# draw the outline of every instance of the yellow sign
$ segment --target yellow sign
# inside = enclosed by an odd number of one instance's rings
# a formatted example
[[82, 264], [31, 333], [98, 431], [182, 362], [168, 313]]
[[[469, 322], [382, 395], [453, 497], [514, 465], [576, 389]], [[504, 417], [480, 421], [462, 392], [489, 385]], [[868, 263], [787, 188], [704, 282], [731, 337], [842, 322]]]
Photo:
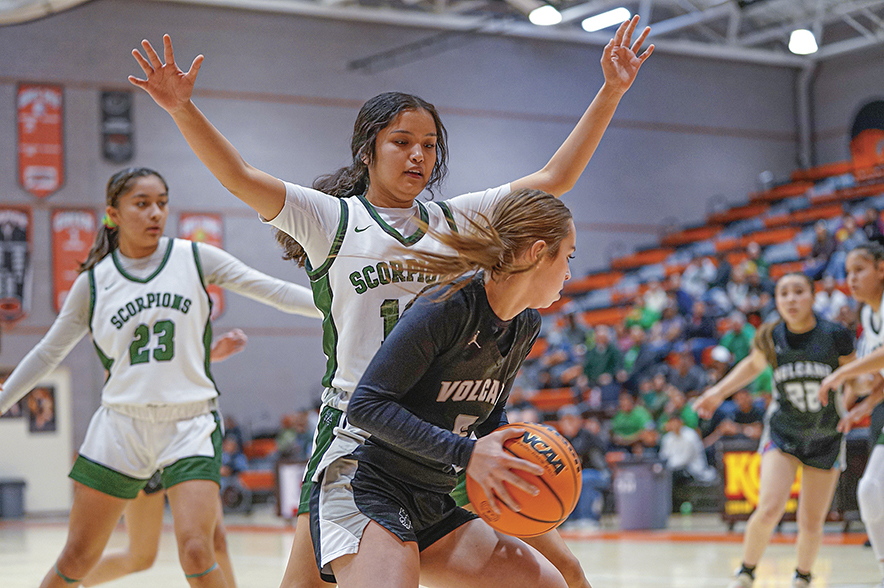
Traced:
[[[750, 514], [757, 507], [759, 495], [761, 455], [757, 452], [741, 451], [723, 453], [724, 472], [725, 514]], [[800, 465], [795, 480], [791, 488], [790, 497], [786, 507], [786, 513], [794, 513], [797, 508], [797, 498], [800, 490], [802, 469]]]

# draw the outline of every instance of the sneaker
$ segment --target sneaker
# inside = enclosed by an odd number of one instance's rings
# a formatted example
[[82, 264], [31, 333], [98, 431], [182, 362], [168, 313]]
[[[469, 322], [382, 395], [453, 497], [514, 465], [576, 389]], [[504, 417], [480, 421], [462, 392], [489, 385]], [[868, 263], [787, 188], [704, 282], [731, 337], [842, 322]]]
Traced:
[[796, 576], [792, 581], [791, 588], [808, 588], [810, 585], [810, 581], [804, 579]]
[[754, 580], [749, 574], [743, 572], [737, 574], [727, 587], [729, 588], [752, 588]]

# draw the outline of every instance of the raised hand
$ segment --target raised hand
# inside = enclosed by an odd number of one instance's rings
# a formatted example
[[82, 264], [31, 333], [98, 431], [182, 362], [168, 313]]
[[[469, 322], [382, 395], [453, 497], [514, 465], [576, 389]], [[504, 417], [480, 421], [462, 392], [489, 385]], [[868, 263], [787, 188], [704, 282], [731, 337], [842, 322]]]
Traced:
[[146, 40], [141, 41], [146, 58], [141, 53], [138, 49], [133, 49], [132, 54], [144, 72], [146, 79], [142, 79], [129, 75], [128, 80], [134, 85], [146, 91], [160, 107], [172, 114], [190, 102], [195, 81], [204, 57], [200, 54], [194, 59], [188, 71], [184, 72], [176, 65], [170, 36], [166, 34], [163, 38], [165, 65], [161, 60], [159, 56], [150, 43]]
[[229, 357], [244, 350], [247, 343], [247, 337], [242, 330], [236, 328], [223, 334], [213, 342], [210, 353], [212, 362], [219, 362], [223, 361]]
[[641, 66], [653, 52], [654, 44], [650, 45], [640, 56], [638, 53], [650, 31], [650, 26], [644, 29], [633, 44], [632, 37], [640, 17], [636, 15], [631, 19], [622, 23], [616, 32], [614, 38], [605, 46], [601, 61], [606, 86], [621, 93], [625, 93], [633, 83]]
[[538, 476], [543, 474], [543, 468], [539, 465], [511, 455], [503, 450], [503, 444], [506, 440], [523, 435], [525, 431], [521, 429], [507, 429], [500, 431], [496, 431], [477, 440], [466, 471], [482, 488], [488, 499], [491, 509], [496, 513], [500, 512], [497, 500], [501, 501], [511, 509], [518, 512], [521, 508], [510, 492], [508, 486], [514, 487], [532, 496], [538, 494], [538, 489], [511, 470], [514, 469], [523, 470]]

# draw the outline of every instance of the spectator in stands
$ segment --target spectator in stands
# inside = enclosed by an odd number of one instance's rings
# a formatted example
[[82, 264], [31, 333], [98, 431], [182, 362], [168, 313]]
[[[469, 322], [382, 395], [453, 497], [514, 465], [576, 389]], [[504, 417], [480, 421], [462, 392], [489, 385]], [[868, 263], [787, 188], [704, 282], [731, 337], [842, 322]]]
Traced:
[[656, 350], [648, 344], [646, 334], [637, 324], [629, 330], [634, 344], [629, 350], [624, 353], [623, 370], [618, 377], [632, 393], [637, 393], [639, 384], [641, 380], [652, 375], [653, 371], [666, 356], [667, 352]]
[[665, 370], [668, 383], [680, 390], [690, 398], [705, 389], [706, 375], [703, 369], [696, 364], [694, 354], [689, 348], [685, 347], [676, 352], [676, 358], [674, 367], [667, 365]]
[[837, 246], [834, 236], [830, 234], [826, 220], [819, 220], [814, 226], [815, 237], [813, 243], [810, 257], [805, 263], [804, 272], [810, 279], [815, 281], [821, 278], [828, 265]]
[[707, 257], [690, 261], [681, 276], [681, 286], [684, 291], [695, 300], [699, 299], [705, 295], [709, 288], [709, 284], [716, 278], [717, 269], [715, 264]]
[[771, 312], [775, 311], [774, 296], [775, 289], [774, 284], [771, 280], [755, 271], [748, 271], [748, 265], [747, 270], [746, 277], [748, 289], [747, 296], [747, 307], [745, 311], [748, 320], [756, 325], [760, 324]]
[[680, 415], [683, 423], [691, 428], [699, 430], [700, 418], [690, 403], [687, 402], [688, 398], [685, 393], [669, 383], [666, 388], [666, 392], [668, 401], [664, 409], [664, 414], [661, 420], [658, 424], [662, 431], [669, 416], [677, 411]]
[[884, 245], [884, 233], [881, 226], [880, 213], [875, 207], [869, 207], [864, 211], [862, 228], [868, 240], [877, 242]]
[[842, 216], [841, 221], [841, 225], [835, 232], [836, 249], [831, 258], [826, 270], [830, 274], [834, 277], [837, 282], [843, 282], [846, 276], [845, 263], [847, 253], [856, 247], [868, 241], [865, 233], [857, 224], [855, 217], [847, 211]]
[[583, 370], [590, 386], [611, 386], [617, 373], [622, 367], [623, 357], [621, 352], [611, 341], [611, 331], [606, 325], [599, 325], [594, 330], [594, 336], [591, 343], [587, 347], [583, 360]]
[[225, 436], [229, 436], [233, 437], [241, 448], [246, 446], [246, 438], [241, 428], [235, 418], [230, 415], [224, 415], [224, 428]]
[[570, 343], [575, 348], [581, 346], [585, 346], [587, 342], [587, 328], [583, 321], [582, 316], [579, 312], [566, 312], [563, 318], [565, 323], [562, 329], [562, 334]]
[[674, 296], [677, 305], [676, 309], [677, 315], [686, 315], [690, 314], [693, 302], [693, 298], [682, 286], [682, 275], [678, 271], [669, 276], [666, 287], [667, 292]]
[[736, 391], [729, 401], [721, 404], [708, 422], [704, 422], [704, 429], [709, 432], [703, 439], [703, 444], [708, 448], [720, 439], [749, 439], [756, 441], [760, 438], [764, 419], [764, 411], [757, 405], [746, 387]]
[[611, 420], [611, 440], [613, 448], [626, 450], [637, 456], [643, 456], [645, 449], [656, 447], [657, 435], [655, 429], [655, 423], [650, 413], [643, 407], [637, 404], [634, 396], [628, 390], [622, 390], [619, 397], [619, 409]]
[[[560, 433], [571, 443], [578, 455], [582, 466], [582, 489], [577, 505], [567, 521], [581, 527], [597, 528], [601, 516], [603, 503], [603, 492], [610, 487], [611, 477], [605, 460], [606, 444], [598, 433], [598, 420], [594, 421], [596, 426], [587, 427], [581, 411], [575, 405], [567, 405], [559, 409], [557, 427]], [[594, 427], [596, 432], [591, 432]]]
[[822, 281], [822, 289], [815, 294], [813, 310], [823, 318], [832, 321], [837, 321], [843, 307], [849, 305], [849, 299], [846, 294], [837, 288], [837, 284], [834, 278], [830, 275], [825, 275]]
[[230, 484], [237, 474], [248, 469], [248, 461], [235, 437], [226, 434], [223, 440], [222, 444], [221, 467], [220, 471], [221, 477], [221, 487], [222, 491]]
[[638, 326], [644, 330], [648, 330], [661, 319], [661, 314], [645, 306], [642, 299], [636, 299], [631, 308], [629, 313], [624, 320], [627, 327], [630, 328], [634, 326]]
[[726, 285], [727, 300], [730, 304], [730, 308], [723, 308], [727, 313], [734, 309], [738, 310], [746, 314], [750, 308], [749, 294], [749, 284], [747, 278], [746, 266], [741, 264], [731, 273], [731, 280]]
[[642, 297], [643, 301], [643, 306], [660, 317], [668, 304], [668, 297], [659, 280], [650, 280], [647, 284], [647, 289]]
[[540, 411], [530, 405], [526, 405], [519, 409], [507, 410], [509, 421], [512, 423], [522, 422], [531, 423], [538, 423], [542, 422]]
[[582, 365], [582, 358], [578, 355], [584, 351], [582, 344], [579, 350], [572, 344], [561, 328], [554, 328], [547, 337], [548, 348], [538, 361], [537, 383], [539, 388], [555, 388], [573, 385], [583, 372]]
[[709, 346], [717, 344], [717, 327], [715, 319], [707, 314], [707, 308], [704, 302], [698, 300], [694, 303], [691, 316], [686, 320], [683, 332], [684, 339], [690, 344], [692, 349], [702, 349]]
[[706, 372], [706, 382], [707, 386], [717, 383], [726, 373], [730, 369], [734, 362], [733, 355], [730, 350], [721, 345], [713, 347], [710, 353], [709, 362]]
[[747, 322], [744, 314], [738, 310], [734, 310], [728, 317], [728, 328], [720, 340], [719, 344], [730, 352], [733, 362], [737, 362], [748, 356], [756, 330], [752, 325]]
[[639, 398], [642, 404], [656, 421], [661, 416], [668, 401], [666, 390], [667, 383], [665, 373], [659, 372], [651, 378], [643, 380], [640, 385], [640, 394]]
[[726, 252], [721, 251], [716, 254], [716, 269], [714, 274], [707, 284], [708, 289], [717, 288], [725, 288], [732, 278], [732, 266], [728, 260]]
[[679, 410], [669, 414], [665, 427], [665, 433], [661, 436], [659, 457], [665, 461], [667, 467], [672, 473], [673, 485], [682, 485], [694, 482], [710, 482], [716, 478], [715, 470], [709, 466], [702, 440], [696, 430], [684, 424]]
[[309, 458], [312, 445], [312, 433], [308, 428], [308, 416], [305, 410], [283, 415], [281, 419], [281, 428], [276, 437], [277, 447], [279, 457], [297, 461], [305, 461]]
[[678, 306], [674, 295], [670, 295], [670, 302], [664, 310], [659, 324], [662, 337], [665, 341], [673, 342], [682, 338], [685, 321], [684, 317], [679, 314], [678, 310]]
[[750, 272], [754, 271], [764, 278], [769, 278], [770, 263], [764, 259], [762, 250], [759, 244], [753, 241], [748, 244], [747, 249], [748, 258], [747, 259], [747, 265]]

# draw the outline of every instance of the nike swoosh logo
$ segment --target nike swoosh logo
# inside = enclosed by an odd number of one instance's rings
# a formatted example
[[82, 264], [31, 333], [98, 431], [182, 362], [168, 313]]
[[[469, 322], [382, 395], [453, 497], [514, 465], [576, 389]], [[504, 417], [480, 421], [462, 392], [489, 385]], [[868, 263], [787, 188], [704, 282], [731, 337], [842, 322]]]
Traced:
[[106, 290], [107, 290], [114, 286], [114, 284], [111, 284], [107, 286], [103, 289]]
[[370, 225], [362, 228], [356, 227], [355, 230], [356, 233], [362, 232], [370, 228]]

